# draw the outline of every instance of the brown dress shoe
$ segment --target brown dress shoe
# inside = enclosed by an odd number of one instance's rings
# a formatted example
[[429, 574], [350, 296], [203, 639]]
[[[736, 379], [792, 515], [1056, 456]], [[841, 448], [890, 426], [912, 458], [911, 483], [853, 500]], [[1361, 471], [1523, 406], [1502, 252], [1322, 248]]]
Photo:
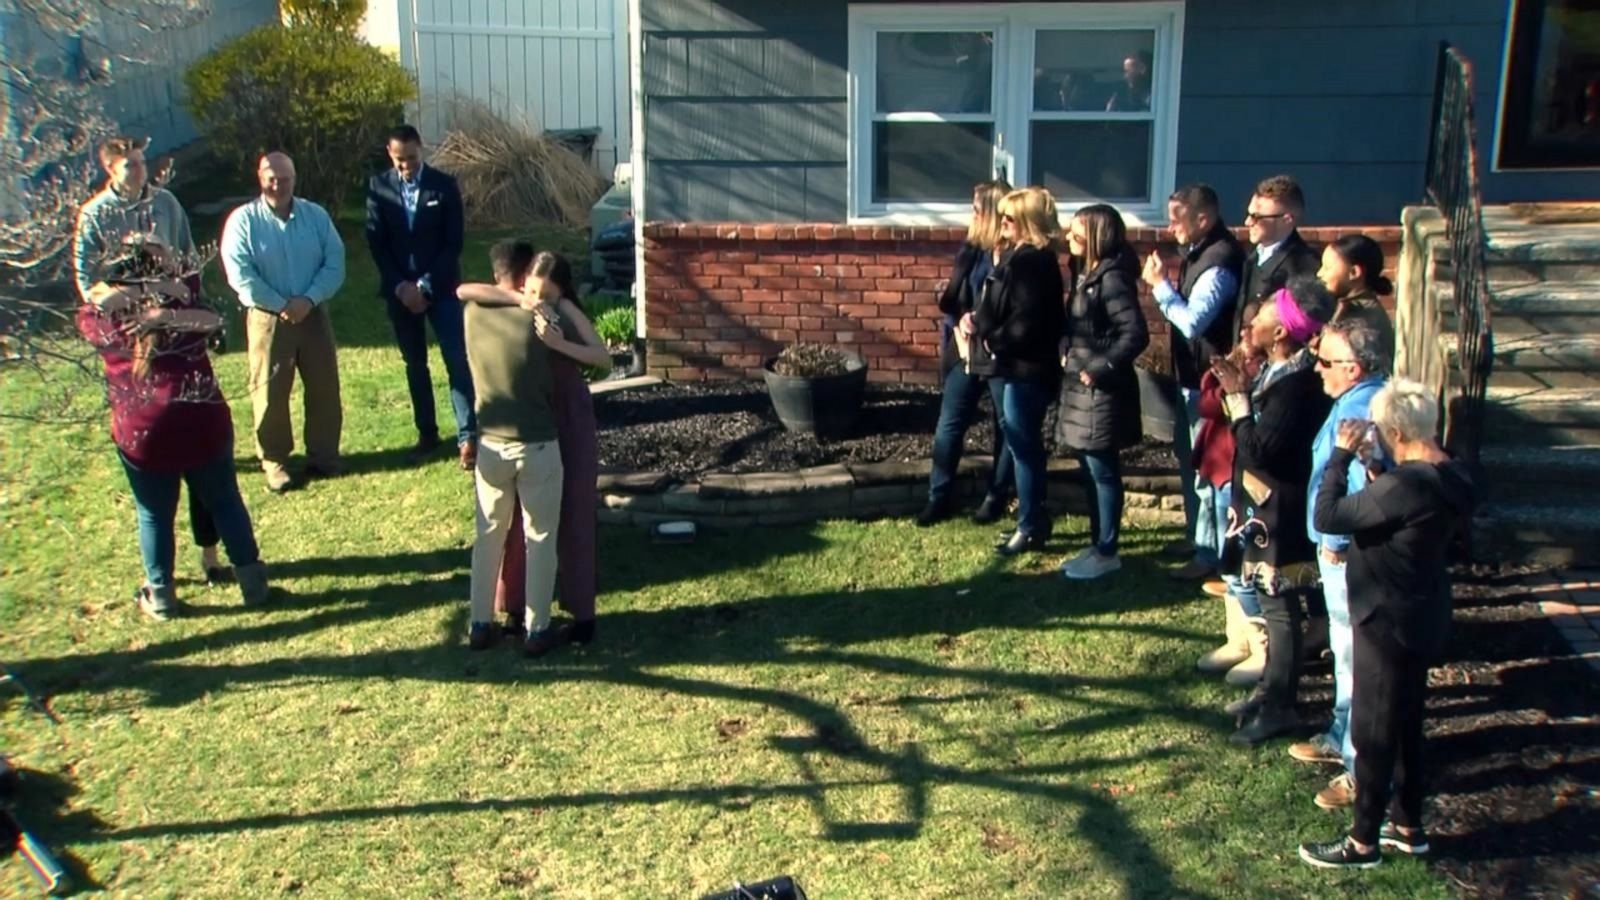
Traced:
[[477, 445], [475, 440], [463, 442], [459, 446], [459, 463], [461, 468], [465, 471], [474, 471], [477, 458]]
[[1353, 806], [1356, 794], [1356, 785], [1354, 779], [1347, 773], [1341, 773], [1330, 781], [1327, 787], [1315, 795], [1314, 802], [1317, 807], [1327, 810], [1335, 810]]
[[1202, 592], [1210, 596], [1219, 597], [1226, 597], [1228, 590], [1227, 584], [1223, 581], [1219, 579], [1212, 579], [1204, 582], [1201, 587]]

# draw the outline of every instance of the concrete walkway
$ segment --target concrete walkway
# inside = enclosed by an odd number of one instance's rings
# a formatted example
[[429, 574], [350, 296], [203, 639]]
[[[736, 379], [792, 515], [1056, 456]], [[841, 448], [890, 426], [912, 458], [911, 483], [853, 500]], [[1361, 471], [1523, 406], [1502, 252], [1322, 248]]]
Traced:
[[1531, 594], [1539, 600], [1542, 611], [1564, 636], [1575, 654], [1582, 657], [1596, 672], [1600, 674], [1600, 570], [1595, 569], [1544, 572], [1531, 578], [1528, 587]]

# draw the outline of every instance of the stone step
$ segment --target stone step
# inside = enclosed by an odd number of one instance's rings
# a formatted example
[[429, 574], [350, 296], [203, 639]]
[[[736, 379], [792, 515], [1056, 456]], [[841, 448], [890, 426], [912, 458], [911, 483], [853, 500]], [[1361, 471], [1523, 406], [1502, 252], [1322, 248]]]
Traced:
[[1542, 504], [1560, 507], [1573, 505], [1600, 509], [1600, 446], [1551, 447], [1530, 445], [1490, 444], [1480, 449], [1479, 462], [1485, 477], [1487, 497], [1498, 503]]
[[1593, 282], [1600, 278], [1600, 261], [1499, 261], [1486, 263], [1486, 277], [1491, 289], [1539, 284], [1568, 284]]
[[1488, 390], [1485, 429], [1485, 443], [1557, 446], [1600, 446], [1600, 389], [1582, 388], [1501, 387], [1492, 380]]
[[1600, 262], [1600, 221], [1529, 221], [1521, 211], [1504, 206], [1485, 206], [1482, 211], [1482, 221], [1487, 239], [1486, 256], [1490, 262], [1510, 261], [1561, 262], [1583, 261]]
[[1473, 522], [1473, 555], [1479, 561], [1517, 562], [1555, 566], [1590, 564], [1600, 557], [1600, 511], [1592, 506], [1554, 506], [1536, 503], [1491, 503], [1480, 506]]
[[[1568, 371], [1584, 375], [1600, 371], [1600, 334], [1504, 334], [1497, 327], [1494, 331], [1494, 375], [1510, 370], [1529, 372]], [[1443, 334], [1438, 338], [1448, 366], [1456, 366], [1460, 337], [1455, 334]], [[1502, 388], [1510, 385], [1496, 384]]]

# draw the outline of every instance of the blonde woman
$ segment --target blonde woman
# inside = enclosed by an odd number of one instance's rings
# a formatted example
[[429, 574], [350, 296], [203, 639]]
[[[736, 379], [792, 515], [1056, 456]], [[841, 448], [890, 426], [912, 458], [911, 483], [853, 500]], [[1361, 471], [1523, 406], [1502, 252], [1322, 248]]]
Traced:
[[972, 332], [972, 313], [988, 276], [993, 272], [1001, 241], [998, 205], [1011, 190], [1007, 182], [996, 180], [977, 184], [973, 196], [973, 215], [965, 242], [957, 255], [951, 276], [938, 302], [944, 317], [941, 359], [944, 376], [940, 415], [934, 436], [927, 506], [916, 516], [916, 524], [926, 527], [949, 518], [953, 510], [952, 489], [963, 449], [965, 434], [977, 415], [980, 398], [987, 387], [994, 406], [994, 461], [986, 497], [972, 518], [980, 524], [996, 521], [1005, 509], [1013, 484], [1011, 460], [1005, 448], [1001, 417], [1000, 381], [967, 370], [962, 336]]
[[1092, 580], [1119, 569], [1118, 540], [1123, 501], [1119, 451], [1137, 443], [1142, 435], [1140, 397], [1132, 362], [1149, 344], [1148, 330], [1138, 299], [1139, 261], [1127, 241], [1125, 224], [1117, 209], [1099, 203], [1083, 208], [1072, 218], [1067, 244], [1080, 272], [1067, 305], [1065, 331], [1059, 346], [1064, 373], [1056, 445], [1070, 449], [1078, 457], [1088, 503], [1091, 545], [1062, 565], [1062, 574], [1069, 579]]
[[995, 548], [1003, 557], [1042, 549], [1051, 532], [1051, 521], [1044, 507], [1046, 455], [1042, 432], [1044, 415], [1055, 398], [1062, 377], [1057, 345], [1065, 327], [1064, 288], [1058, 253], [1061, 231], [1054, 198], [1042, 188], [1032, 187], [1010, 192], [999, 204], [1003, 253], [974, 312], [971, 331], [994, 359], [994, 376], [1001, 381], [1001, 423], [1014, 470], [1019, 504], [1017, 528]]

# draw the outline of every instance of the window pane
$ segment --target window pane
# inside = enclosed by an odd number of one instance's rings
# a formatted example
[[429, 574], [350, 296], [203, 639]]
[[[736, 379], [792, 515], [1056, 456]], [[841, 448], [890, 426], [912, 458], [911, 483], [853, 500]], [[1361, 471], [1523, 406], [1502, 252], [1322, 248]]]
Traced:
[[877, 38], [877, 112], [989, 113], [992, 105], [992, 60], [993, 34], [986, 32], [879, 32]]
[[1150, 110], [1155, 33], [1148, 30], [1107, 30], [1103, 31], [1038, 31], [1036, 41], [1034, 92], [1034, 110], [1039, 111], [1106, 111], [1132, 112]]
[[873, 202], [907, 202], [966, 201], [971, 199], [973, 185], [993, 176], [993, 125], [989, 123], [927, 123], [880, 122], [873, 124]]
[[1103, 122], [1032, 122], [1030, 157], [1030, 183], [1043, 185], [1060, 201], [1149, 201], [1152, 123], [1137, 121], [1107, 121]]

